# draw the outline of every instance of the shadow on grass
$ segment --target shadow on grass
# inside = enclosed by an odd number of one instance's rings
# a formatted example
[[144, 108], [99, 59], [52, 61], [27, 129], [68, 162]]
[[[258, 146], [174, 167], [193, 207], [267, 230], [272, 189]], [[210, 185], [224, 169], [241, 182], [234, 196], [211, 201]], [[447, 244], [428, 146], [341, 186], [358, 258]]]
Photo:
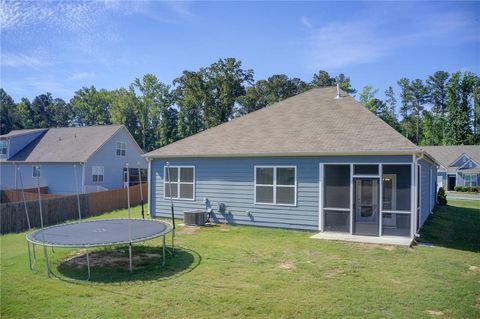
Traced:
[[480, 208], [471, 208], [456, 206], [443, 206], [435, 208], [433, 215], [430, 216], [422, 228], [419, 242], [427, 242], [437, 246], [475, 252], [480, 252]]
[[[181, 247], [176, 248], [173, 256], [166, 251], [165, 266], [162, 266], [162, 247], [140, 246], [133, 246], [132, 257], [133, 272], [131, 274], [129, 270], [128, 245], [123, 247], [108, 248], [90, 251], [90, 266], [91, 274], [89, 282], [108, 283], [123, 282], [164, 280], [176, 278], [194, 270], [201, 262], [201, 256], [195, 251]], [[59, 273], [58, 277], [65, 280], [80, 281], [87, 281], [87, 275], [86, 250], [82, 250], [68, 256], [56, 265], [56, 269]]]

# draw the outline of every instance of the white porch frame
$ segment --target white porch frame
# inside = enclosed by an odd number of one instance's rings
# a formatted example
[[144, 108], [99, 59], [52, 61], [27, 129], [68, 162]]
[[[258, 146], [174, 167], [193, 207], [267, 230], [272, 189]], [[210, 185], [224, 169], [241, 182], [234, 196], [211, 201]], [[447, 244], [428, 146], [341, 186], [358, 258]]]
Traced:
[[[354, 194], [353, 183], [354, 178], [379, 178], [379, 222], [379, 233], [378, 237], [382, 236], [382, 223], [383, 213], [404, 214], [410, 215], [410, 224], [411, 228], [410, 233], [410, 238], [413, 238], [415, 233], [417, 216], [416, 215], [417, 210], [416, 175], [416, 170], [415, 166], [416, 158], [413, 154], [412, 158], [412, 162], [329, 162], [319, 163], [319, 231], [324, 232], [325, 221], [324, 218], [324, 210], [343, 211], [349, 211], [350, 215], [349, 235], [358, 236], [353, 234], [353, 192]], [[411, 176], [411, 200], [410, 211], [388, 210], [383, 210], [383, 185], [382, 180], [383, 176], [383, 165], [399, 165], [410, 166]], [[323, 207], [325, 202], [324, 193], [324, 183], [325, 165], [350, 165], [350, 209]], [[354, 175], [354, 165], [378, 165], [378, 175]]]

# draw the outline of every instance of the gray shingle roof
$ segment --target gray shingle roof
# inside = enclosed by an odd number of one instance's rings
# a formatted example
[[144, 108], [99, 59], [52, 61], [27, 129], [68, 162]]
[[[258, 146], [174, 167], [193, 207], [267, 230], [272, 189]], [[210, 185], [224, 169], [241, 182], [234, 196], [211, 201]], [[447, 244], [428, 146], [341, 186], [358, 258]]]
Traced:
[[40, 129], [29, 129], [13, 130], [6, 134], [2, 135], [0, 135], [0, 139], [9, 138], [23, 135], [35, 132], [40, 132], [48, 130], [43, 128], [42, 128]]
[[480, 145], [460, 145], [458, 146], [426, 146], [422, 147], [426, 152], [435, 158], [438, 163], [440, 163], [443, 167], [448, 168], [456, 160], [463, 154], [465, 154], [477, 163], [480, 163]]
[[124, 126], [121, 125], [106, 125], [102, 126], [79, 127], [57, 128], [51, 128], [38, 138], [8, 160], [10, 161], [41, 162], [81, 162], [85, 161], [116, 133], [120, 129]]
[[336, 99], [336, 87], [313, 89], [275, 104], [173, 143], [146, 154], [149, 157], [254, 156], [283, 155], [305, 155], [369, 153], [407, 153], [420, 152], [419, 148], [383, 121], [362, 106], [350, 96], [346, 95], [340, 99]]

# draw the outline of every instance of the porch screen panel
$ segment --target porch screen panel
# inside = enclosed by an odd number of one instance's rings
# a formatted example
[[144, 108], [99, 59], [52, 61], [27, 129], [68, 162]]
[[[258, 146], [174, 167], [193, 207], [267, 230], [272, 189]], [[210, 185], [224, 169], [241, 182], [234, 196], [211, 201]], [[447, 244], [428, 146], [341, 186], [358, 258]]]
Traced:
[[383, 213], [382, 218], [382, 235], [399, 236], [410, 236], [410, 231], [411, 215], [407, 214]]
[[324, 190], [325, 188], [324, 198], [325, 202], [324, 207], [327, 208], [339, 208], [350, 209], [350, 165], [324, 165]]
[[325, 222], [325, 231], [342, 232], [350, 232], [350, 211], [334, 211], [324, 210]]
[[383, 191], [383, 210], [406, 211], [411, 211], [411, 165], [383, 165], [383, 185], [382, 183]]

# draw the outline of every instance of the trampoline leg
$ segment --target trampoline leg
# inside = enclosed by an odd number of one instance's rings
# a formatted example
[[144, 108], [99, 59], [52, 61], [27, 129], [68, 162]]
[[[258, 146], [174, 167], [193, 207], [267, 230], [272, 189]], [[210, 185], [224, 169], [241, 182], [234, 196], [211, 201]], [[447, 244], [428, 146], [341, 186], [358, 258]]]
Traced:
[[165, 235], [163, 235], [162, 240], [162, 268], [165, 264], [165, 252], [166, 248]]
[[90, 266], [89, 253], [87, 248], [86, 252], [87, 266], [87, 282], [90, 278]]
[[174, 246], [175, 230], [172, 230], [172, 257], [175, 253]]
[[27, 249], [28, 253], [29, 265], [29, 269], [32, 270], [31, 252], [30, 251], [30, 242], [27, 241]]
[[50, 267], [49, 268], [48, 254], [48, 250], [46, 246], [44, 246], [44, 253], [46, 266], [46, 270], [47, 272], [48, 278], [51, 278]]
[[54, 249], [53, 245], [51, 248], [53, 253], [55, 252]]
[[129, 267], [131, 273], [132, 271], [132, 245], [130, 242], [129, 247]]
[[35, 261], [36, 259], [36, 248], [35, 250], [36, 245], [34, 244], [32, 244], [33, 248], [33, 254]]

